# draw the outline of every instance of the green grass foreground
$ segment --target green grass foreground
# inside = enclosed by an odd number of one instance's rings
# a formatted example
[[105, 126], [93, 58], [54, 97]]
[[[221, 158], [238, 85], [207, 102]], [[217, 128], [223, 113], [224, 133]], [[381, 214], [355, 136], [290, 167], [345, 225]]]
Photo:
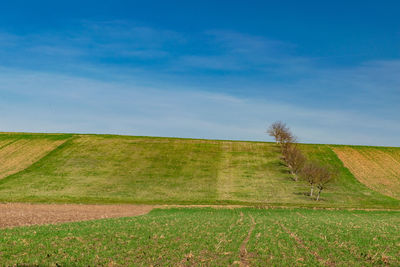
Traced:
[[[226, 204], [277, 205], [309, 207], [375, 208], [400, 209], [400, 201], [373, 191], [357, 181], [328, 145], [302, 145], [303, 150], [312, 158], [334, 165], [340, 175], [321, 195], [321, 201], [317, 202], [308, 197], [309, 187], [303, 182], [294, 182], [291, 177], [287, 168], [281, 160], [278, 146], [272, 143], [144, 137], [88, 135], [0, 134], [0, 152], [17, 140], [24, 145], [18, 149], [30, 149], [41, 138], [46, 139], [65, 140], [65, 142], [30, 166], [0, 180], [0, 201], [5, 202], [81, 203], [99, 203], [188, 204]], [[15, 160], [26, 160], [20, 157]], [[12, 157], [13, 153], [6, 156]]]
[[400, 213], [396, 211], [364, 211], [288, 209], [264, 209], [246, 208], [238, 209], [186, 208], [184, 209], [173, 209], [155, 210], [144, 216], [42, 226], [21, 227], [0, 230], [0, 263], [6, 265], [22, 265], [95, 266], [100, 265], [167, 266], [190, 265], [223, 266], [244, 263], [254, 266], [276, 265], [285, 266], [301, 265], [308, 266], [375, 266], [379, 265], [400, 266]]

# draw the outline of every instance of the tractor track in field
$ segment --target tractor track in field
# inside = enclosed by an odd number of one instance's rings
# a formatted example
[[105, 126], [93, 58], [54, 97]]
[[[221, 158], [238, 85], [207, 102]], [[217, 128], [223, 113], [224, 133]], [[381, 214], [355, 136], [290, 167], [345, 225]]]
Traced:
[[307, 246], [304, 244], [303, 240], [298, 237], [298, 236], [285, 226], [282, 224], [278, 222], [275, 223], [280, 226], [286, 233], [292, 237], [301, 248], [305, 249], [317, 259], [318, 261], [319, 262], [325, 266], [329, 266], [331, 267], [336, 266], [335, 263], [334, 263], [327, 259], [322, 258], [317, 252], [312, 250]]
[[248, 255], [248, 253], [246, 247], [251, 237], [251, 235], [255, 228], [256, 224], [256, 223], [253, 217], [249, 213], [250, 219], [251, 217], [252, 224], [245, 239], [243, 241], [240, 247], [240, 261], [239, 266], [249, 266]]

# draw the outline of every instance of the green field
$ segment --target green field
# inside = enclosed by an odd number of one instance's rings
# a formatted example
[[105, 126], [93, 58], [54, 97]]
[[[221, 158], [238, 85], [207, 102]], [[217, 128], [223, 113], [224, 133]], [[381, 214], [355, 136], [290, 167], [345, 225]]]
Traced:
[[30, 265], [75, 266], [93, 266], [97, 265], [110, 266], [130, 265], [139, 266], [187, 266], [192, 265], [221, 266], [247, 264], [254, 266], [276, 265], [283, 266], [303, 265], [308, 266], [375, 266], [379, 265], [400, 266], [400, 212], [364, 211], [285, 209], [256, 209], [252, 208], [234, 209], [214, 209], [210, 208], [194, 209], [185, 209], [173, 209], [155, 210], [147, 215], [130, 218], [110, 219], [57, 225], [22, 227], [0, 230], [0, 262], [5, 265], [20, 264]]
[[[51, 225], [0, 229], [0, 266], [88, 266], [225, 266], [230, 265], [249, 266], [400, 266], [400, 202], [399, 198], [400, 148], [386, 148], [301, 144], [300, 148], [309, 158], [334, 167], [339, 175], [323, 192], [318, 202], [308, 196], [309, 188], [305, 182], [292, 180], [289, 170], [282, 161], [279, 147], [275, 143], [102, 135], [54, 134], [26, 134], [0, 133], [0, 202], [83, 203], [101, 204], [116, 203], [157, 204], [217, 204], [225, 208], [185, 208], [157, 209], [144, 216]], [[230, 209], [227, 204], [239, 204], [253, 207]], [[285, 209], [265, 209], [269, 206], [285, 206]], [[312, 207], [321, 208], [338, 208], [333, 210], [307, 209]], [[347, 210], [349, 208], [382, 210]]]
[[[0, 134], [0, 155], [9, 145], [17, 141], [24, 144], [24, 151], [30, 151], [37, 146], [38, 140], [60, 141], [49, 151], [41, 152], [40, 157], [26, 166], [31, 157], [19, 158], [7, 169], [8, 175], [0, 180], [0, 201], [7, 202], [81, 203], [103, 203], [212, 204], [231, 204], [338, 207], [386, 208], [396, 209], [400, 207], [400, 201], [372, 190], [358, 181], [339, 159], [328, 145], [302, 145], [302, 149], [311, 158], [334, 165], [341, 175], [322, 194], [321, 201], [317, 202], [311, 199], [306, 195], [309, 189], [305, 183], [292, 181], [289, 171], [280, 158], [279, 148], [273, 143], [185, 139], [96, 135]], [[0, 164], [0, 174], [4, 166]], [[11, 154], [7, 159], [13, 159]], [[10, 168], [15, 165], [14, 171]]]

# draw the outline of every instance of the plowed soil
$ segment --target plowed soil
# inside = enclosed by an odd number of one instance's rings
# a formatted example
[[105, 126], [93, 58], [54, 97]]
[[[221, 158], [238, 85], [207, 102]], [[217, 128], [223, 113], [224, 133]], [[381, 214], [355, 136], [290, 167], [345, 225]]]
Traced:
[[382, 149], [371, 147], [332, 147], [334, 151], [343, 163], [353, 174], [358, 180], [368, 186], [368, 187], [381, 193], [395, 198], [400, 199], [400, 149]]
[[91, 205], [69, 204], [62, 205], [58, 204], [35, 204], [11, 203], [9, 204], [0, 204], [0, 228], [7, 228], [11, 227], [41, 224], [52, 224], [56, 223], [80, 221], [106, 218], [123, 217], [136, 216], [145, 214], [152, 210], [155, 206], [143, 205]]

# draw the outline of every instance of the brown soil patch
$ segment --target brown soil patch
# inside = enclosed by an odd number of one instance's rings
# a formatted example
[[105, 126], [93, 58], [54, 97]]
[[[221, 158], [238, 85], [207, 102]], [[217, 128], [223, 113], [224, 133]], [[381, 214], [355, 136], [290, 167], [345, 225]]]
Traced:
[[343, 147], [332, 147], [332, 149], [343, 163], [345, 167], [347, 167], [358, 180], [370, 188], [384, 194], [400, 200], [400, 149], [389, 149], [381, 150], [378, 148], [369, 148], [361, 147], [363, 148]]
[[145, 214], [151, 211], [156, 206], [142, 205], [98, 205], [62, 204], [35, 204], [12, 203], [8, 204], [0, 204], [0, 228], [6, 228], [20, 226], [43, 224], [49, 224], [80, 221], [108, 218], [123, 217], [136, 216]]
[[0, 179], [4, 178], [8, 176], [23, 170], [31, 165], [65, 142], [67, 140], [58, 140], [36, 139], [31, 140], [27, 139], [13, 140], [11, 139], [0, 142]]

